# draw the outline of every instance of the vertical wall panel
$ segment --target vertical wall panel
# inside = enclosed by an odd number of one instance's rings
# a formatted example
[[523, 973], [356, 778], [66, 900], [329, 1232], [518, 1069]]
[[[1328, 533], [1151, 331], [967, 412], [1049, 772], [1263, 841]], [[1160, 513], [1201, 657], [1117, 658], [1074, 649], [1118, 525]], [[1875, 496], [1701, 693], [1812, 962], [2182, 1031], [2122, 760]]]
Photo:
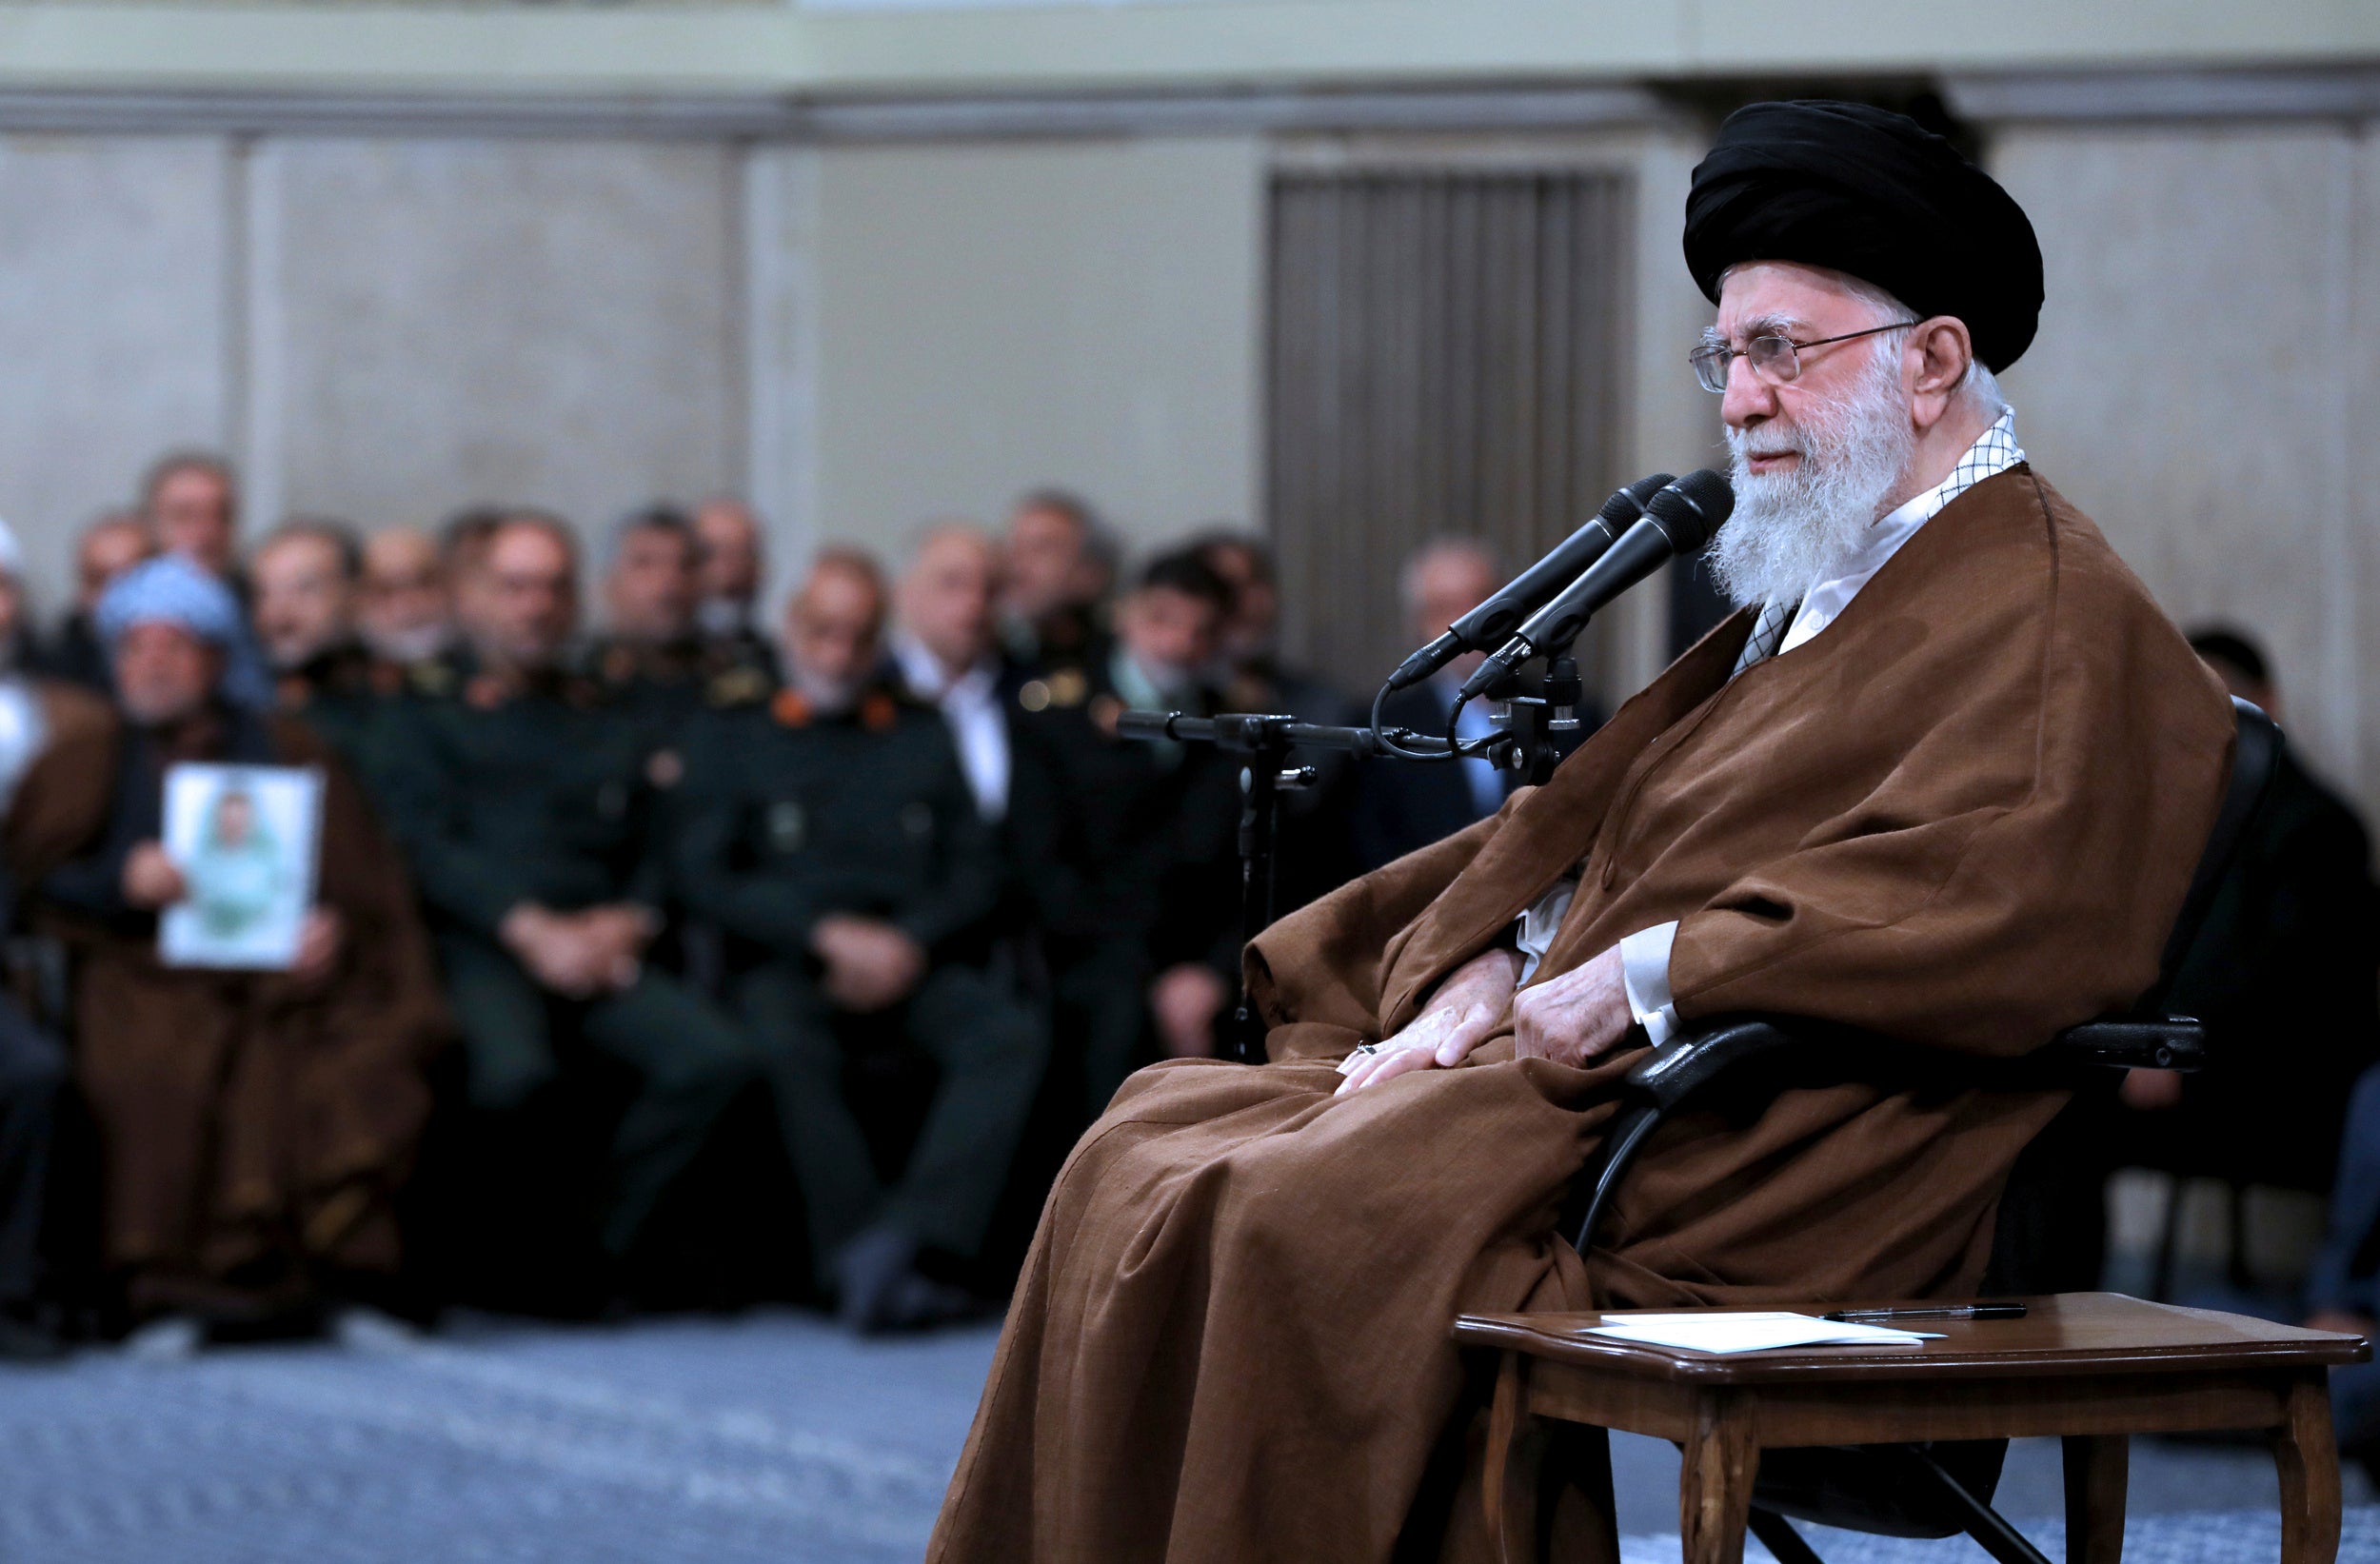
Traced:
[[1430, 173], [1280, 174], [1271, 198], [1267, 452], [1270, 522], [1282, 557], [1287, 650], [1356, 690], [1373, 689], [1411, 639], [1396, 594], [1398, 563], [1424, 539], [1448, 532], [1484, 537], [1517, 564], [1583, 523], [1619, 479], [1618, 360], [1628, 182], [1613, 174]]
[[687, 498], [744, 482], [744, 340], [739, 290], [743, 192], [732, 148], [715, 144], [304, 140], [275, 148], [279, 310], [288, 361], [280, 369], [284, 494], [291, 506], [348, 515], [367, 525], [426, 521], [473, 499], [503, 499], [548, 505], [592, 526], [659, 495]]
[[96, 510], [129, 500], [141, 466], [169, 445], [222, 445], [232, 436], [237, 351], [226, 307], [234, 287], [227, 147], [211, 137], [0, 137], [0, 514], [18, 528], [47, 604], [54, 606], [64, 591], [74, 530]]

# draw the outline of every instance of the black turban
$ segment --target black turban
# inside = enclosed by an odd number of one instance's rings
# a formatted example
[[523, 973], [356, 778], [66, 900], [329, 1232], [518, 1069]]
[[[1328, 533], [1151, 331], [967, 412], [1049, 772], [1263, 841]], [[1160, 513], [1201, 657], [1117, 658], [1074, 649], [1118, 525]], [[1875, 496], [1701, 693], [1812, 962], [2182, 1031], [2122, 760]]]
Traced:
[[1712, 150], [1695, 169], [1686, 209], [1684, 251], [1691, 273], [1716, 304], [1723, 272], [1733, 265], [1760, 261], [1799, 263], [1840, 270], [1892, 292], [1920, 316], [1948, 315], [1965, 322], [1977, 358], [1996, 373], [2020, 357], [2035, 334], [2043, 294], [2042, 258], [2030, 220], [2005, 189], [1944, 140], [1902, 115], [1853, 102], [1762, 102], [1739, 109], [1724, 121]]

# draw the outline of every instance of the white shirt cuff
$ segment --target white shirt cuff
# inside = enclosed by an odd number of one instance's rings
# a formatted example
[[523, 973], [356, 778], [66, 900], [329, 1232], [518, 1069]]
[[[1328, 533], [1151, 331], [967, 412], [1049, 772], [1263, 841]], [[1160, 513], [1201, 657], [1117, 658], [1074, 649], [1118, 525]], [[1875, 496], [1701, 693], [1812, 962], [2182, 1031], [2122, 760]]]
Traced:
[[1660, 1046], [1674, 1035], [1679, 1024], [1671, 993], [1669, 973], [1671, 953], [1679, 924], [1674, 921], [1625, 936], [1619, 943], [1626, 995], [1636, 1020], [1643, 1026], [1653, 1045]]

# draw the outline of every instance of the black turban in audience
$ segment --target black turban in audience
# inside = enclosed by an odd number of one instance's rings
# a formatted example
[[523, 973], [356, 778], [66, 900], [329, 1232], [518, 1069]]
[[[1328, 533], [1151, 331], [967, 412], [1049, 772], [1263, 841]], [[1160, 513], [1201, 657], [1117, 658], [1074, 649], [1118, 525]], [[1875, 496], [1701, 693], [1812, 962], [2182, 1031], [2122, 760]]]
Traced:
[[1756, 260], [1797, 263], [1840, 270], [1889, 291], [1922, 317], [1951, 315], [1966, 323], [1977, 358], [1996, 372], [2018, 359], [2034, 337], [2043, 293], [2042, 259], [2033, 227], [2007, 190], [1944, 141], [1903, 115], [1851, 102], [1802, 101], [1755, 103], [1730, 115], [1692, 179], [1683, 245], [1690, 271], [1714, 303], [1729, 267]]

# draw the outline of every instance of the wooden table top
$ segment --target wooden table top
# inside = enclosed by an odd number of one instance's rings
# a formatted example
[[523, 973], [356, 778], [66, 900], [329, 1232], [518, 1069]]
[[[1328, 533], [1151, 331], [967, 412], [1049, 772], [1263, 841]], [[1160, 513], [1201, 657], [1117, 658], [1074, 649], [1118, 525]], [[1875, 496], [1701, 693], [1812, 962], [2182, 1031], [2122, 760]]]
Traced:
[[[2217, 1370], [2289, 1370], [2366, 1362], [2372, 1354], [2365, 1337], [2274, 1324], [2250, 1317], [2150, 1302], [2116, 1294], [2080, 1293], [2024, 1298], [2030, 1313], [2018, 1320], [1909, 1320], [1907, 1329], [1940, 1333], [1940, 1338], [1913, 1345], [1802, 1347], [1735, 1354], [1715, 1354], [1585, 1335], [1583, 1329], [1606, 1321], [1600, 1313], [1461, 1315], [1452, 1327], [1455, 1339], [1467, 1346], [1517, 1350], [1538, 1358], [1645, 1378], [1711, 1386], [1829, 1378], [1837, 1380], [1981, 1379], [2091, 1374], [2151, 1374]], [[1812, 1304], [1795, 1312], [1821, 1314], [1831, 1309], [1894, 1307], [1887, 1303]], [[1700, 1311], [1616, 1311], [1614, 1323], [1629, 1313]]]

